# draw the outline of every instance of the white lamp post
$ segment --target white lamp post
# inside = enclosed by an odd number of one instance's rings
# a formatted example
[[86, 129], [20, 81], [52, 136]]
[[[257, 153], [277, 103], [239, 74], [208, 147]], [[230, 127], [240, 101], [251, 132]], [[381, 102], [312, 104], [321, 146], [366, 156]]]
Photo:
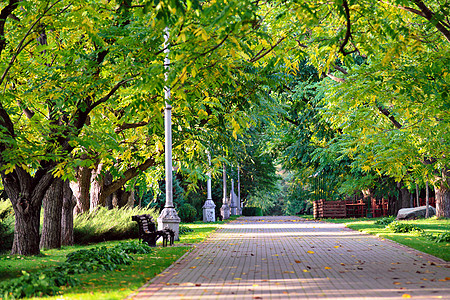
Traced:
[[238, 215], [242, 215], [242, 207], [240, 191], [240, 168], [238, 164], [238, 175], [237, 173], [238, 181], [238, 196], [237, 194], [238, 201], [237, 199], [238, 207]]
[[[211, 172], [209, 170], [207, 173], [208, 178], [207, 181], [207, 199], [203, 207], [203, 222], [215, 222], [215, 209], [216, 205], [214, 203], [212, 199], [211, 176]], [[211, 165], [211, 160], [209, 150], [207, 154], [209, 166]]]
[[223, 220], [228, 219], [229, 219], [230, 215], [230, 207], [228, 203], [227, 195], [226, 180], [226, 168], [224, 163], [223, 166], [223, 203], [221, 209], [221, 215], [223, 219]]
[[[168, 102], [170, 98], [170, 87], [165, 86], [165, 98], [166, 102], [165, 111], [165, 164], [166, 186], [166, 201], [165, 206], [157, 220], [158, 222], [158, 229], [162, 230], [166, 228], [172, 229], [175, 233], [175, 240], [179, 240], [179, 226], [180, 220], [174, 207], [173, 199], [172, 156], [172, 141], [171, 118], [171, 107]], [[164, 52], [166, 55], [164, 62], [165, 69], [169, 69], [170, 60], [169, 59], [169, 53], [170, 51], [168, 47], [169, 29], [170, 28], [166, 27], [164, 37]], [[165, 74], [165, 78], [166, 84], [168, 79], [168, 71]]]
[[230, 209], [231, 215], [237, 215], [237, 197], [234, 191], [234, 179], [231, 179], [231, 184], [230, 201]]

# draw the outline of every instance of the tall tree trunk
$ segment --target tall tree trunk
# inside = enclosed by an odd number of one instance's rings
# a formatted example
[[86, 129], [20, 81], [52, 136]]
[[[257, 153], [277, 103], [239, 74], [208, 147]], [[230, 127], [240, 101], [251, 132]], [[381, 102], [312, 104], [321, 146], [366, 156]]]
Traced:
[[132, 189], [129, 193], [128, 197], [127, 202], [125, 205], [125, 207], [132, 208], [134, 207], [135, 199], [134, 193], [134, 189]]
[[47, 191], [44, 198], [43, 203], [44, 214], [42, 232], [40, 242], [40, 249], [52, 249], [61, 247], [61, 220], [63, 200], [63, 182], [60, 178], [56, 178], [51, 185]]
[[[15, 227], [13, 245], [11, 252], [11, 254], [26, 255], [36, 255], [40, 253], [39, 246], [39, 238], [40, 218], [41, 202], [37, 206], [35, 201], [28, 204], [21, 204], [13, 205], [15, 214]], [[21, 207], [18, 209], [15, 207]]]
[[74, 219], [74, 215], [73, 211], [76, 204], [76, 200], [69, 185], [69, 181], [65, 181], [63, 185], [63, 205], [61, 223], [61, 244], [65, 246], [69, 245], [73, 245], [74, 241], [74, 237], [73, 233], [74, 225], [73, 223]]
[[100, 206], [105, 206], [106, 202], [106, 197], [100, 197], [101, 192], [103, 188], [104, 183], [104, 179], [102, 175], [101, 175], [103, 163], [99, 163], [96, 168], [92, 171], [90, 190], [90, 211], [92, 211], [96, 209]]
[[40, 169], [35, 173], [35, 177], [31, 177], [27, 172], [19, 167], [16, 167], [13, 171], [7, 174], [1, 171], [2, 182], [6, 192], [12, 204], [15, 215], [15, 228], [13, 246], [10, 254], [31, 255], [35, 255], [40, 254], [39, 245], [40, 211], [42, 206], [42, 202], [46, 192], [54, 179], [50, 172]]
[[131, 207], [133, 207], [134, 203], [134, 198], [132, 194], [132, 193], [126, 191], [122, 188], [113, 193], [112, 196], [112, 203], [114, 208]]
[[436, 216], [440, 218], [450, 218], [450, 187], [449, 189], [450, 183], [450, 170], [446, 169], [442, 171], [442, 176], [443, 180], [440, 181], [435, 187], [436, 211]]
[[92, 170], [86, 167], [80, 167], [77, 169], [76, 176], [77, 182], [71, 182], [70, 187], [72, 191], [76, 201], [76, 205], [73, 213], [78, 214], [89, 211], [90, 203], [90, 186], [91, 176]]
[[393, 196], [388, 196], [388, 214], [392, 216], [397, 214], [396, 213], [398, 212], [397, 205], [397, 197]]
[[396, 183], [400, 193], [399, 197], [399, 199], [400, 197], [398, 205], [399, 204], [398, 208], [408, 208], [410, 207], [410, 203], [411, 195], [409, 191], [403, 183], [404, 182], [399, 182], [401, 183]]
[[[113, 178], [110, 172], [108, 170], [104, 176], [102, 191], [105, 185], [106, 186], [111, 185]], [[113, 204], [112, 199], [113, 201], [113, 197], [112, 195], [108, 195], [105, 199], [105, 205], [108, 209], [112, 209], [113, 208]]]
[[419, 207], [420, 206], [419, 197], [419, 190], [417, 182], [416, 185], [416, 207]]
[[114, 192], [111, 195], [111, 200], [113, 208], [117, 208], [119, 207], [121, 192], [121, 190], [118, 190]]

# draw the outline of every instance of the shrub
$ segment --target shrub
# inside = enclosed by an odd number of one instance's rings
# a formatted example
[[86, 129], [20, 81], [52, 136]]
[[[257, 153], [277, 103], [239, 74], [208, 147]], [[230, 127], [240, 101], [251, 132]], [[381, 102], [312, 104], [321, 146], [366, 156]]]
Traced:
[[395, 217], [394, 216], [390, 216], [388, 217], [384, 217], [374, 222], [376, 223], [373, 224], [380, 225], [388, 225], [394, 221], [395, 219]]
[[450, 242], [450, 232], [446, 231], [448, 232], [445, 232], [439, 233], [435, 235], [430, 233], [426, 233], [424, 232], [423, 231], [422, 236], [429, 240], [433, 241], [437, 243], [444, 242]]
[[157, 217], [154, 209], [144, 208], [118, 208], [109, 210], [103, 207], [101, 207], [94, 211], [78, 215], [77, 215], [74, 221], [74, 241], [78, 244], [85, 244], [113, 240], [118, 240], [134, 238], [138, 238], [138, 225], [130, 219], [133, 215], [150, 214], [154, 217], [155, 221]]
[[197, 211], [195, 208], [195, 207], [188, 203], [185, 203], [180, 207], [178, 211], [178, 215], [180, 218], [182, 222], [184, 222], [189, 223], [194, 221], [196, 217], [197, 213]]
[[263, 216], [262, 209], [258, 207], [244, 207], [242, 213], [245, 216]]
[[22, 276], [8, 281], [0, 282], [0, 298], [7, 299], [14, 299], [43, 296], [48, 295], [54, 295], [58, 293], [61, 286], [74, 286], [79, 282], [67, 274], [67, 272], [62, 272], [54, 268], [45, 270], [41, 274], [33, 273], [31, 274], [24, 271]]
[[395, 221], [386, 226], [385, 228], [396, 233], [405, 233], [409, 232], [414, 231], [422, 232], [424, 230], [412, 224], [407, 223], [403, 223]]
[[152, 249], [147, 245], [134, 242], [127, 243], [121, 243], [116, 246], [111, 248], [103, 247], [99, 247], [86, 250], [81, 250], [69, 253], [66, 257], [66, 261], [62, 264], [56, 267], [43, 270], [40, 274], [34, 273], [31, 274], [24, 271], [22, 276], [8, 281], [0, 282], [0, 299], [17, 299], [27, 297], [35, 297], [50, 295], [56, 295], [60, 290], [60, 286], [73, 286], [79, 283], [71, 274], [83, 273], [91, 271], [109, 271], [117, 269], [118, 265], [127, 264], [131, 264], [132, 258], [127, 253], [146, 254], [151, 253]]
[[0, 244], [0, 252], [6, 251], [11, 249], [13, 240], [14, 222], [14, 216], [11, 202], [8, 200], [0, 200], [0, 240], [2, 241]]
[[98, 248], [94, 248], [87, 250], [79, 250], [68, 254], [66, 262], [63, 267], [71, 273], [82, 273], [90, 271], [111, 271], [117, 269], [118, 265], [124, 264], [126, 265], [130, 264], [133, 259], [128, 254], [123, 251], [119, 249], [113, 248], [100, 247]]
[[180, 224], [179, 227], [179, 235], [181, 235], [191, 232], [195, 231], [194, 230], [187, 226], [183, 225]]

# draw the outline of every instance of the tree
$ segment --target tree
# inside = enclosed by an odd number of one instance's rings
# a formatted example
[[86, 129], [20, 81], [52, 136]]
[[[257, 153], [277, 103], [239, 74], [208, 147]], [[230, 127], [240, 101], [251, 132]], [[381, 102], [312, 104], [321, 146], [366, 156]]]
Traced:
[[[161, 160], [162, 121], [161, 112], [164, 102], [161, 96], [164, 80], [162, 31], [169, 24], [174, 45], [184, 44], [184, 49], [200, 44], [196, 49], [204, 60], [191, 59], [202, 72], [225, 76], [229, 70], [224, 69], [228, 62], [215, 66], [210, 56], [225, 43], [219, 43], [225, 36], [231, 40], [236, 31], [242, 34], [251, 29], [246, 18], [251, 18], [247, 2], [240, 2], [230, 10], [222, 2], [204, 6], [205, 14], [199, 14], [195, 2], [167, 1], [155, 6], [150, 2], [129, 1], [115, 2], [80, 1], [70, 2], [59, 0], [49, 3], [42, 1], [10, 1], [2, 6], [0, 24], [0, 49], [2, 72], [1, 83], [4, 87], [0, 110], [1, 140], [0, 147], [2, 180], [16, 213], [16, 229], [13, 253], [28, 255], [39, 253], [39, 213], [43, 198], [55, 178], [74, 179], [72, 169], [90, 167], [101, 162], [116, 177], [104, 191], [105, 195], [151, 166], [157, 165]], [[168, 81], [181, 96], [173, 97], [181, 117], [193, 119], [190, 113], [199, 111], [188, 109], [190, 104], [196, 104], [196, 97], [203, 85], [186, 91], [181, 85], [186, 79], [186, 60], [177, 57], [176, 50]], [[210, 36], [200, 28], [201, 20], [214, 22], [209, 29], [222, 28], [221, 36]], [[221, 11], [224, 18], [222, 23], [211, 17]], [[221, 79], [210, 76], [213, 85]], [[213, 56], [217, 59], [224, 56], [222, 52]], [[219, 104], [206, 101], [211, 108]], [[37, 37], [44, 42], [35, 43]], [[183, 37], [192, 38], [185, 41]]]
[[296, 64], [294, 57], [305, 55], [317, 69], [320, 77], [327, 77], [323, 102], [324, 109], [322, 116], [333, 128], [342, 132], [341, 138], [337, 140], [344, 154], [354, 159], [365, 172], [370, 170], [406, 181], [423, 181], [430, 177], [436, 188], [438, 215], [449, 217], [449, 206], [447, 171], [449, 167], [448, 156], [448, 117], [446, 113], [449, 88], [447, 82], [449, 60], [448, 49], [449, 36], [448, 7], [444, 1], [351, 1], [343, 0], [334, 2], [300, 1], [273, 1], [260, 11], [270, 13], [266, 20], [277, 20], [278, 28], [291, 26], [290, 34], [284, 39], [298, 45], [295, 49], [284, 46], [280, 49], [286, 52], [285, 60], [295, 61], [285, 65], [291, 66]]

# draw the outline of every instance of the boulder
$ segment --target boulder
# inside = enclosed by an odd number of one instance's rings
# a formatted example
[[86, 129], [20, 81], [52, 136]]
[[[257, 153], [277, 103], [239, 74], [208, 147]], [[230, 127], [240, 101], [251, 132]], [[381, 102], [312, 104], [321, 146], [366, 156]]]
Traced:
[[[399, 210], [397, 216], [397, 220], [409, 220], [419, 218], [424, 218], [426, 213], [426, 206], [419, 206], [421, 207], [409, 208], [403, 208]], [[434, 207], [430, 206], [429, 207], [429, 217], [435, 216], [436, 212], [436, 211]]]

